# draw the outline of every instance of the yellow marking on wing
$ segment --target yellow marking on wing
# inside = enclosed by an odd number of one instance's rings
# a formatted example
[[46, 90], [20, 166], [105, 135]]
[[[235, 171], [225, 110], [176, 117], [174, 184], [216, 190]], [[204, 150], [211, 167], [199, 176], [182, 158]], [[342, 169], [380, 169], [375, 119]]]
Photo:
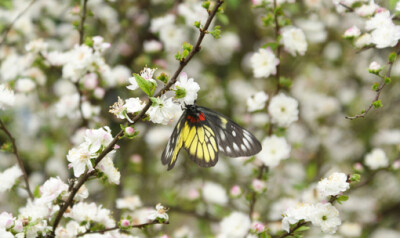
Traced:
[[197, 149], [197, 158], [201, 160], [203, 159], [203, 149], [201, 145], [202, 144], [197, 144], [199, 145]]
[[178, 142], [177, 142], [175, 147], [174, 150], [173, 155], [170, 162], [170, 165], [172, 165], [177, 158], [178, 153], [181, 148], [183, 144], [183, 141], [182, 136], [179, 136]]
[[210, 156], [211, 160], [214, 160], [215, 158], [215, 153], [211, 144], [208, 144], [208, 149]]
[[208, 132], [214, 136], [215, 136], [215, 135], [212, 129], [209, 127], [205, 125], [204, 124], [204, 128], [208, 131], [205, 132], [209, 131]]
[[213, 147], [215, 151], [219, 151], [217, 149], [217, 145], [214, 137], [210, 137], [210, 143]]
[[186, 138], [185, 139], [185, 143], [186, 147], [189, 147], [191, 144], [196, 134], [196, 128], [197, 127], [193, 126], [190, 131], [190, 132]]
[[196, 150], [198, 142], [197, 136], [195, 136], [193, 142], [190, 147], [190, 154], [194, 156], [196, 155]]
[[208, 163], [210, 160], [210, 156], [209, 152], [207, 148], [207, 144], [205, 143], [203, 144], [201, 145], [203, 145], [204, 157], [206, 162]]
[[200, 143], [204, 143], [205, 137], [204, 139], [205, 135], [203, 127], [199, 127], [197, 130], [197, 134], [199, 138]]
[[183, 140], [186, 141], [186, 139], [188, 136], [190, 129], [190, 127], [186, 121], [185, 124], [183, 128], [181, 133], [183, 137]]
[[227, 119], [223, 118], [224, 117], [219, 117], [221, 121], [223, 129], [224, 128], [226, 128], [226, 124], [228, 123]]

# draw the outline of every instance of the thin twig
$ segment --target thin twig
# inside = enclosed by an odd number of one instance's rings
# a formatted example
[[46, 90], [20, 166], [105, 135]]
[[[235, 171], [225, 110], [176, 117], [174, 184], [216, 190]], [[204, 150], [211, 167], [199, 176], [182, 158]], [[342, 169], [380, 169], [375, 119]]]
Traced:
[[[274, 10], [277, 8], [277, 1], [275, 0], [273, 1], [274, 11], [275, 35], [275, 41], [278, 42], [279, 38], [280, 27], [279, 23], [278, 14], [279, 13]], [[252, 220], [252, 215], [254, 211], [255, 206], [257, 199], [257, 195], [256, 191], [252, 191], [251, 197], [249, 213], [250, 220]], [[277, 83], [277, 87], [275, 93], [276, 94], [278, 94], [281, 88], [280, 87], [280, 81], [279, 83], [280, 75], [280, 62], [276, 67], [276, 71], [275, 78]], [[264, 172], [268, 172], [268, 167], [263, 164], [262, 164], [259, 169], [259, 173], [258, 174], [257, 179], [262, 179]], [[280, 60], [281, 51], [281, 47], [279, 43], [278, 46], [276, 50], [276, 57]], [[271, 136], [273, 132], [273, 126], [271, 123], [268, 130], [268, 136]]]
[[345, 8], [350, 12], [353, 12], [354, 10], [352, 7], [348, 6], [345, 4], [341, 2], [340, 1], [339, 5]]
[[[87, 12], [87, 4], [88, 0], [83, 0], [83, 5], [82, 9], [81, 18], [79, 29], [79, 45], [82, 45], [84, 40], [85, 30], [85, 23]], [[78, 80], [78, 81], [74, 83], [75, 87], [78, 92], [79, 96], [79, 109], [81, 116], [82, 124], [81, 122], [81, 127], [86, 127], [88, 124], [88, 120], [84, 117], [82, 105], [83, 101], [83, 93], [80, 88], [80, 80]]]
[[26, 189], [30, 198], [33, 199], [34, 197], [32, 192], [30, 188], [28, 176], [26, 171], [22, 160], [20, 156], [19, 157], [18, 149], [16, 144], [15, 139], [10, 132], [6, 127], [2, 120], [0, 120], [0, 129], [4, 131], [7, 135], [12, 144], [13, 148], [13, 152], [16, 157], [18, 164], [21, 170], [22, 171], [26, 186]]
[[[381, 80], [383, 81], [380, 85], [376, 91], [376, 94], [374, 99], [370, 105], [360, 114], [358, 114], [354, 116], [346, 116], [345, 118], [351, 120], [361, 118], [365, 118], [365, 117], [370, 110], [374, 107], [373, 102], [379, 100], [381, 92], [386, 85], [385, 78], [390, 78], [391, 77], [391, 73], [394, 62], [390, 62], [388, 63], [389, 67], [384, 78]], [[398, 55], [400, 54], [400, 50], [399, 50], [395, 53]]]
[[[196, 53], [200, 51], [201, 47], [200, 46], [203, 39], [207, 32], [212, 20], [215, 16], [220, 6], [223, 4], [224, 0], [218, 0], [215, 5], [206, 22], [203, 28], [200, 29], [200, 34], [193, 50], [186, 58], [181, 61], [179, 67], [170, 80], [154, 97], [158, 97], [165, 93], [172, 85], [176, 82], [177, 78], [183, 69]], [[91, 172], [86, 171], [79, 179], [77, 184], [73, 188], [65, 203], [60, 209], [57, 214], [52, 227], [53, 227], [51, 234], [47, 237], [54, 237], [55, 233], [54, 233], [68, 207], [72, 205], [74, 197], [80, 188], [95, 172], [93, 169]], [[113, 140], [95, 160], [94, 165], [95, 168], [98, 164], [108, 153], [112, 151], [119, 140], [123, 136], [124, 132], [122, 129], [114, 138]], [[151, 100], [148, 100], [146, 105], [138, 115], [134, 117], [132, 125], [134, 124], [145, 116], [145, 114], [152, 104]]]
[[[77, 237], [86, 235], [87, 234], [92, 234], [97, 233], [104, 234], [106, 232], [120, 229], [120, 227], [116, 226], [115, 227], [103, 229], [104, 230], [93, 231], [89, 231], [82, 233], [78, 234]], [[168, 221], [161, 223], [157, 221], [154, 221], [152, 222], [151, 222], [140, 224], [130, 226], [133, 228], [137, 228], [141, 229], [151, 225], [158, 224], [169, 224], [169, 222]]]
[[304, 221], [301, 222], [297, 223], [297, 225], [290, 229], [290, 231], [281, 235], [276, 237], [277, 238], [282, 238], [290, 236], [294, 234], [294, 232], [302, 226], [308, 223]]
[[27, 7], [20, 12], [17, 16], [5, 30], [3, 34], [2, 35], [2, 39], [0, 41], [0, 46], [6, 41], [8, 34], [12, 28], [15, 23], [19, 20], [19, 18], [23, 16], [27, 11], [36, 1], [37, 0], [32, 0], [27, 6]]

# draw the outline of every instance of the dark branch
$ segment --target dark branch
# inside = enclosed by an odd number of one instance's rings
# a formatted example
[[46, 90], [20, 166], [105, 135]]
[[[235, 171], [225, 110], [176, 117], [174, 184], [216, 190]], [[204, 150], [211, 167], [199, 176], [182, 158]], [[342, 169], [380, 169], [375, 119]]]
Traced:
[[[184, 59], [180, 63], [179, 67], [170, 80], [154, 97], [158, 97], [165, 93], [172, 85], [176, 82], [177, 78], [183, 69], [196, 53], [200, 51], [200, 46], [203, 39], [212, 20], [215, 16], [219, 8], [223, 4], [224, 0], [218, 0], [208, 18], [204, 27], [200, 30], [200, 34], [195, 46], [192, 52]], [[64, 205], [60, 209], [57, 215], [53, 224], [53, 228], [52, 232], [48, 237], [54, 237], [54, 233], [61, 220], [63, 215], [68, 208], [68, 207], [72, 205], [74, 197], [80, 188], [95, 172], [95, 170], [90, 172], [86, 171], [79, 179], [77, 184], [73, 188], [71, 192]], [[113, 140], [95, 160], [94, 167], [96, 167], [101, 160], [110, 152], [112, 151], [114, 147], [122, 136], [123, 136], [124, 132], [122, 129], [114, 138]], [[145, 114], [152, 104], [151, 100], [148, 100], [146, 105], [138, 115], [134, 117], [132, 125], [134, 124], [145, 116]]]
[[[104, 230], [93, 231], [89, 231], [82, 233], [78, 234], [77, 237], [83, 236], [87, 234], [92, 234], [97, 233], [104, 234], [106, 232], [120, 229], [120, 227], [116, 226], [115, 227], [103, 229]], [[157, 221], [155, 221], [146, 223], [134, 225], [130, 226], [133, 228], [137, 228], [141, 229], [151, 225], [158, 224], [169, 224], [168, 220], [167, 222], [165, 222], [161, 223]]]
[[0, 41], [0, 46], [6, 41], [8, 34], [12, 28], [14, 24], [18, 21], [18, 19], [24, 15], [27, 11], [36, 1], [37, 0], [32, 0], [25, 9], [20, 12], [17, 16], [5, 30]]
[[33, 199], [34, 197], [32, 192], [30, 188], [28, 176], [26, 171], [22, 160], [19, 155], [17, 146], [15, 140], [15, 139], [10, 132], [6, 127], [4, 123], [0, 120], [0, 129], [4, 131], [8, 137], [12, 144], [13, 148], [13, 152], [16, 157], [18, 164], [23, 174], [24, 179], [25, 181], [26, 189], [30, 198]]
[[[391, 73], [394, 62], [390, 62], [388, 63], [389, 67], [384, 78], [383, 79], [380, 85], [376, 91], [376, 94], [374, 99], [370, 105], [360, 114], [358, 114], [354, 116], [346, 116], [345, 118], [351, 120], [361, 118], [365, 118], [365, 117], [370, 110], [374, 107], [373, 102], [379, 100], [382, 90], [383, 90], [387, 83], [385, 82], [385, 78], [389, 78], [391, 77]], [[398, 55], [400, 54], [400, 50], [399, 50], [395, 53]]]

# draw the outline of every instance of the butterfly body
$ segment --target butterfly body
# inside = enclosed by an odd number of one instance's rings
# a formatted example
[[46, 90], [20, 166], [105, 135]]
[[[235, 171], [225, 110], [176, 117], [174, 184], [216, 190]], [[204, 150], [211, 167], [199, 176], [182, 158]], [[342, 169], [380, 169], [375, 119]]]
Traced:
[[162, 155], [162, 163], [168, 166], [168, 170], [173, 168], [177, 159], [179, 152], [183, 148], [188, 152], [189, 156], [194, 162], [202, 167], [212, 167], [218, 162], [218, 153], [221, 152], [231, 157], [250, 156], [258, 153], [261, 149], [261, 144], [252, 134], [238, 125], [227, 117], [211, 110], [207, 108], [195, 105], [187, 105], [174, 130]]

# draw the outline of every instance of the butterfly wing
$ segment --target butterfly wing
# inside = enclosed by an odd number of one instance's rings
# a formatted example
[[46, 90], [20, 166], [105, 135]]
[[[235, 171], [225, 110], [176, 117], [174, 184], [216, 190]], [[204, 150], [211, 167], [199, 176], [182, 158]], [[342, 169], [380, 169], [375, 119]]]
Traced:
[[163, 165], [168, 165], [168, 170], [172, 169], [174, 166], [176, 162], [179, 153], [183, 145], [182, 128], [185, 123], [185, 117], [186, 113], [184, 112], [178, 121], [177, 125], [176, 125], [172, 134], [162, 154], [161, 160]]
[[162, 154], [162, 161], [163, 165], [168, 165], [168, 170], [171, 170], [175, 164], [179, 153], [182, 147], [185, 148], [188, 153], [190, 158], [197, 164], [202, 167], [210, 167], [215, 165], [218, 160], [218, 149], [217, 138], [212, 128], [206, 120], [195, 122], [196, 123], [190, 121], [187, 116], [188, 114], [184, 112], [177, 124]]
[[184, 140], [183, 146], [187, 151], [191, 160], [197, 164], [202, 167], [212, 167], [217, 163], [218, 159], [218, 149], [217, 138], [212, 128], [206, 119], [195, 123], [192, 123], [186, 120], [182, 133]]
[[204, 107], [198, 107], [204, 113], [207, 120], [211, 125], [217, 137], [218, 149], [225, 154], [231, 157], [250, 156], [254, 155], [260, 152], [262, 148], [260, 143], [257, 138], [248, 131], [244, 129], [240, 126], [231, 120], [227, 117], [219, 113], [210, 110]]

